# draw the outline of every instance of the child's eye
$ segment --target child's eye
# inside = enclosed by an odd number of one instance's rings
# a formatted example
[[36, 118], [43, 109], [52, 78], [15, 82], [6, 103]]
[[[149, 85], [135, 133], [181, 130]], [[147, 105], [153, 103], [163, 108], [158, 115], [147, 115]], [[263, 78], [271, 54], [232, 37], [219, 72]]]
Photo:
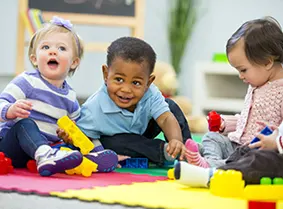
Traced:
[[136, 86], [140, 86], [141, 84], [141, 82], [137, 81], [133, 81], [133, 84]]
[[114, 79], [120, 83], [124, 82], [123, 81], [123, 79], [119, 77], [117, 77]]
[[240, 73], [245, 73], [246, 71], [246, 69], [242, 69], [241, 71], [240, 69]]
[[47, 45], [43, 45], [42, 48], [43, 49], [47, 50], [48, 48], [49, 50], [49, 46]]
[[66, 51], [66, 48], [64, 46], [60, 46], [59, 49], [61, 51]]

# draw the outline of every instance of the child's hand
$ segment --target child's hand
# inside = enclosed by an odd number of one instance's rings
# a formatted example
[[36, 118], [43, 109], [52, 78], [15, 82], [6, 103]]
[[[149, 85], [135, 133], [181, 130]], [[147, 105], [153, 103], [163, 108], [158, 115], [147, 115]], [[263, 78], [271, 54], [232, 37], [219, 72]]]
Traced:
[[249, 145], [250, 148], [252, 149], [256, 148], [268, 150], [278, 150], [276, 139], [278, 135], [278, 129], [275, 129], [272, 134], [267, 136], [262, 134], [259, 134], [257, 137], [261, 140], [259, 141]]
[[68, 133], [67, 133], [62, 129], [58, 128], [56, 131], [57, 134], [59, 138], [60, 138], [67, 144], [73, 144], [73, 142], [71, 138], [69, 137]]
[[18, 117], [21, 118], [28, 118], [30, 114], [30, 110], [32, 110], [32, 102], [24, 100], [17, 100], [15, 103], [10, 106], [6, 114], [6, 118], [9, 119], [14, 119]]
[[167, 150], [166, 150], [168, 154], [174, 158], [176, 158], [179, 153], [180, 155], [180, 160], [183, 160], [184, 158], [186, 149], [184, 144], [180, 141], [175, 139], [173, 139], [169, 141], [167, 148]]

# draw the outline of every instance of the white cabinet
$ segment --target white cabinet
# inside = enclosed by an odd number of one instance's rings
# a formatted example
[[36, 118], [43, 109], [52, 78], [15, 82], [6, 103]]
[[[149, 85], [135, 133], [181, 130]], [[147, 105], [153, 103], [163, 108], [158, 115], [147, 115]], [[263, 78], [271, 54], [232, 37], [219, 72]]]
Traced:
[[195, 74], [193, 93], [193, 115], [206, 115], [208, 111], [214, 110], [220, 113], [226, 114], [230, 114], [239, 113], [242, 109], [244, 103], [244, 99], [248, 86], [239, 79], [238, 75], [238, 71], [232, 67], [227, 63], [196, 63]]

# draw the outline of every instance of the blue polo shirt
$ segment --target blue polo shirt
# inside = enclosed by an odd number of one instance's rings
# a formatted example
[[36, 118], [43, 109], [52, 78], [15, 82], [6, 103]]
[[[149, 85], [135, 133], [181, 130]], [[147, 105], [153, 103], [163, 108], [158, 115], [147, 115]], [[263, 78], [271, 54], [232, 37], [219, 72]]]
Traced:
[[133, 133], [142, 135], [145, 131], [147, 127], [149, 122], [152, 118], [156, 119], [162, 114], [168, 111], [170, 111], [168, 105], [165, 100], [158, 88], [153, 84], [151, 85], [142, 98], [138, 103], [134, 112], [131, 112], [125, 109], [120, 108], [113, 102], [109, 96], [107, 91], [107, 87], [104, 85], [95, 93], [87, 99], [87, 101], [82, 105], [81, 112], [81, 116], [77, 123], [78, 127], [89, 137], [94, 139], [98, 139], [102, 135], [106, 135], [111, 136], [116, 134], [125, 133]]

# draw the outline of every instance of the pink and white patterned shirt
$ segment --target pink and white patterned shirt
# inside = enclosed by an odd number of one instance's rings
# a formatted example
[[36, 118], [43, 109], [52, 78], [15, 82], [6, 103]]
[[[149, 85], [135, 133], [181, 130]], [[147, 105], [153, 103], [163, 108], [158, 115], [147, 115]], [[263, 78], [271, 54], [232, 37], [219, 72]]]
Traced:
[[232, 116], [227, 116], [223, 115], [222, 117], [225, 122], [225, 129], [223, 133], [228, 134], [228, 138], [232, 141], [241, 144], [252, 140], [259, 131], [263, 129], [262, 125], [258, 125], [257, 121], [264, 121], [268, 123], [268, 124], [272, 124], [278, 127], [281, 123], [283, 119], [283, 79], [279, 79], [274, 81], [266, 83], [266, 84], [260, 87], [253, 87], [249, 86], [247, 93], [245, 97], [244, 107], [240, 115]]

